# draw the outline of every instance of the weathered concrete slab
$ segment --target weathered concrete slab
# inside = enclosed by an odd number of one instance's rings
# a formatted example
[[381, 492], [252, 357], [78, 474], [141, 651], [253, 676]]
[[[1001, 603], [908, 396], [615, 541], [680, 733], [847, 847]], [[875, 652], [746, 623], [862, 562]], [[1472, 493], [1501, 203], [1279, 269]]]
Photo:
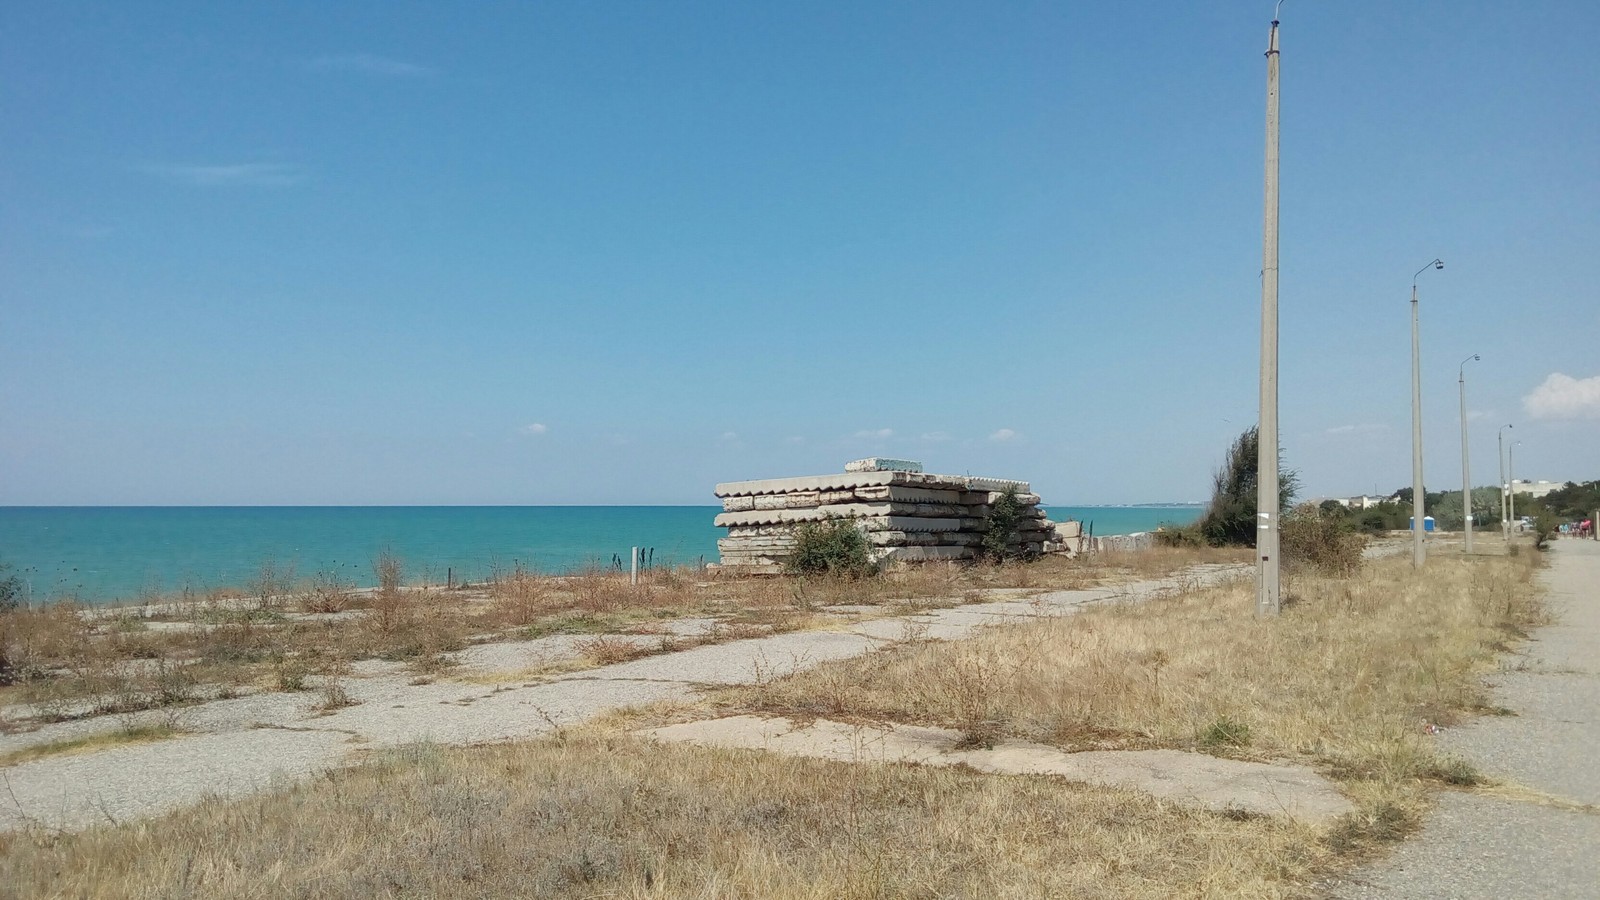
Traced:
[[788, 719], [743, 715], [649, 729], [638, 733], [668, 743], [691, 743], [701, 746], [766, 750], [783, 754], [855, 762], [906, 762], [938, 764], [938, 758], [961, 739], [959, 732], [946, 729], [901, 725], [864, 726], [821, 720], [797, 729]]
[[234, 796], [265, 788], [277, 782], [307, 777], [342, 763], [353, 748], [349, 734], [323, 730], [254, 729], [112, 748], [90, 755], [57, 756], [3, 768], [8, 795], [0, 806], [0, 831], [35, 825], [73, 830], [95, 824], [109, 824], [156, 814], [200, 801], [207, 795]]
[[650, 680], [733, 685], [758, 683], [809, 669], [828, 661], [856, 656], [878, 646], [877, 642], [858, 634], [816, 631], [787, 633], [770, 637], [736, 641], [647, 658], [568, 676], [563, 679]]
[[690, 697], [694, 687], [682, 682], [629, 680], [619, 681], [576, 678], [529, 685], [490, 687], [441, 682], [409, 690], [393, 690], [306, 723], [310, 727], [359, 734], [369, 747], [425, 742], [459, 745], [473, 744], [536, 736], [609, 710], [664, 700]]
[[1233, 760], [1177, 750], [1093, 751], [1066, 753], [1051, 747], [1021, 743], [1005, 743], [991, 750], [978, 750], [949, 754], [952, 760], [989, 773], [1055, 775], [1076, 781], [1138, 790], [1161, 798], [1218, 810], [1236, 810], [1265, 815], [1284, 815], [1305, 821], [1322, 822], [1354, 811], [1356, 806], [1339, 792], [1332, 782], [1305, 767]]
[[919, 616], [912, 618], [892, 618], [871, 620], [849, 627], [851, 632], [886, 642], [917, 640], [957, 640], [968, 636], [978, 626], [966, 623], [954, 624], [932, 621]]
[[[700, 648], [576, 673], [556, 681], [481, 685], [442, 677], [430, 683], [418, 682], [403, 664], [363, 660], [341, 684], [358, 706], [321, 713], [320, 679], [311, 679], [310, 690], [291, 693], [264, 692], [182, 708], [49, 724], [0, 736], [0, 752], [117, 730], [123, 726], [160, 723], [176, 713], [179, 727], [200, 733], [148, 745], [116, 747], [79, 755], [54, 757], [0, 768], [21, 809], [0, 792], [0, 832], [38, 821], [62, 829], [158, 813], [214, 793], [232, 794], [303, 776], [354, 758], [362, 750], [419, 740], [465, 744], [532, 736], [617, 708], [693, 696], [696, 684], [752, 683], [867, 651], [906, 637], [960, 637], [989, 620], [941, 609], [925, 615], [883, 620], [888, 636], [877, 639], [865, 633], [803, 632]], [[548, 654], [569, 651], [584, 637], [561, 636], [533, 641], [478, 645], [464, 652], [465, 673], [549, 659]], [[1105, 590], [1055, 592], [1025, 602], [1067, 609], [1112, 594]], [[707, 626], [711, 619], [660, 622], [664, 630]], [[970, 608], [1000, 612], [1003, 622], [1007, 604], [987, 604]], [[876, 615], [882, 606], [862, 606], [857, 611]]]
[[1419, 836], [1401, 845], [1385, 860], [1330, 882], [1327, 895], [1342, 900], [1506, 900], [1510, 898], [1593, 898], [1600, 895], [1600, 817], [1593, 813], [1553, 808], [1451, 791], [1442, 795]]
[[897, 762], [939, 766], [964, 765], [982, 772], [1011, 775], [1048, 775], [1103, 786], [1136, 790], [1179, 803], [1213, 809], [1286, 816], [1309, 822], [1324, 822], [1356, 809], [1328, 780], [1304, 767], [1232, 760], [1176, 750], [1067, 752], [1039, 744], [1008, 742], [987, 750], [956, 750], [961, 734], [949, 729], [894, 724], [854, 725], [821, 719], [800, 728], [787, 719], [746, 715], [648, 729], [637, 733], [657, 740], [715, 747], [758, 749], [782, 754], [854, 762]]
[[924, 470], [921, 462], [903, 459], [882, 457], [870, 457], [851, 461], [845, 464], [844, 469], [847, 473], [874, 471], [899, 471], [920, 473]]
[[1495, 701], [1515, 711], [1517, 716], [1481, 718], [1472, 726], [1447, 730], [1439, 739], [1442, 746], [1472, 762], [1489, 776], [1532, 788], [1550, 798], [1523, 800], [1445, 793], [1418, 837], [1401, 846], [1390, 857], [1354, 872], [1332, 885], [1331, 895], [1341, 898], [1415, 897], [1471, 900], [1513, 897], [1600, 897], [1600, 814], [1600, 680], [1600, 543], [1562, 538], [1554, 543], [1549, 556], [1553, 564], [1539, 575], [1558, 623], [1537, 630], [1514, 670], [1490, 679]]
[[713, 521], [716, 527], [733, 527], [799, 523], [818, 521], [827, 518], [853, 519], [869, 529], [917, 532], [962, 530], [968, 520], [955, 515], [935, 516], [912, 512], [905, 514], [893, 512], [896, 506], [905, 507], [909, 505], [884, 503], [860, 503], [801, 509], [756, 510], [719, 513]]
[[886, 559], [901, 561], [936, 561], [969, 559], [975, 557], [975, 552], [970, 546], [903, 546], [884, 548], [881, 555]]
[[883, 485], [894, 485], [975, 491], [998, 492], [1014, 487], [1020, 494], [1029, 492], [1029, 483], [1002, 479], [955, 475], [943, 475], [889, 471], [829, 474], [723, 483], [715, 486], [714, 493], [717, 497], [786, 493], [802, 491], [820, 491], [841, 490]]

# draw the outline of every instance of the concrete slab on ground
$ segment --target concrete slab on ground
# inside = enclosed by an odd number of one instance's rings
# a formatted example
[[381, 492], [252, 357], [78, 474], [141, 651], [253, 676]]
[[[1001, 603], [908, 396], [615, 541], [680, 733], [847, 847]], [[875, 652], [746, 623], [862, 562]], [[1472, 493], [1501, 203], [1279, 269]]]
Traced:
[[270, 728], [194, 736], [108, 749], [92, 754], [51, 757], [0, 769], [6, 794], [0, 805], [0, 831], [35, 825], [52, 829], [70, 829], [130, 820], [192, 804], [209, 795], [235, 796], [315, 774], [342, 763], [353, 747], [348, 734], [324, 730], [289, 730]]
[[1417, 838], [1398, 847], [1390, 857], [1357, 871], [1328, 888], [1340, 898], [1600, 898], [1600, 743], [1600, 543], [1562, 538], [1552, 545], [1549, 567], [1539, 576], [1557, 624], [1537, 630], [1517, 661], [1490, 681], [1494, 701], [1515, 712], [1515, 716], [1483, 718], [1469, 726], [1444, 732], [1440, 744], [1467, 759], [1488, 776], [1526, 786], [1548, 795], [1555, 802], [1521, 801], [1457, 793], [1445, 794]]
[[1223, 759], [1203, 754], [1173, 750], [1065, 752], [1057, 748], [1022, 742], [1004, 742], [991, 749], [957, 750], [962, 735], [954, 730], [888, 723], [857, 725], [820, 719], [799, 727], [788, 719], [742, 715], [642, 730], [637, 734], [665, 742], [684, 742], [702, 746], [764, 750], [787, 755], [866, 763], [898, 762], [945, 766], [964, 765], [981, 772], [1011, 775], [1049, 775], [1102, 786], [1136, 790], [1180, 803], [1218, 810], [1235, 810], [1264, 815], [1281, 815], [1318, 824], [1354, 811], [1354, 805], [1329, 781], [1306, 767]]
[[614, 680], [654, 680], [726, 685], [754, 684], [806, 670], [828, 661], [856, 656], [875, 648], [879, 643], [861, 635], [838, 632], [809, 631], [787, 633], [764, 638], [735, 641], [637, 660], [565, 677]]

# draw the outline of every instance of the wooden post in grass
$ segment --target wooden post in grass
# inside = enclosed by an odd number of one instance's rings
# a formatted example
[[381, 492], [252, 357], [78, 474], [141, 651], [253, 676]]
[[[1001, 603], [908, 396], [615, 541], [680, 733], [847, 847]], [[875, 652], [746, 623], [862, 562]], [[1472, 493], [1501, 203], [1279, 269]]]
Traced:
[[637, 585], [638, 581], [639, 559], [639, 548], [635, 546], [631, 548], [630, 559], [630, 585]]

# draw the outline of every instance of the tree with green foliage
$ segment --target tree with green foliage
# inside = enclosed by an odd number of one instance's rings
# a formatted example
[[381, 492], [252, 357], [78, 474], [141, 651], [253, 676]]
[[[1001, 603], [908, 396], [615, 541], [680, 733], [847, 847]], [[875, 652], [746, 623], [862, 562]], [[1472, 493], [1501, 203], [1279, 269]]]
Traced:
[[1567, 482], [1563, 487], [1549, 493], [1538, 502], [1558, 518], [1565, 520], [1580, 520], [1591, 517], [1600, 507], [1600, 480], [1585, 482]]
[[[1244, 431], [1229, 448], [1223, 466], [1215, 473], [1213, 495], [1197, 526], [1205, 541], [1214, 546], [1254, 546], [1256, 539], [1259, 436], [1257, 428], [1253, 426]], [[1279, 501], [1280, 513], [1286, 511], [1298, 488], [1298, 474], [1293, 470], [1280, 467]]]
[[[1448, 531], [1458, 531], [1464, 529], [1464, 517], [1462, 507], [1462, 497], [1460, 491], [1426, 494], [1426, 514], [1434, 518], [1438, 529]], [[1498, 527], [1499, 517], [1499, 490], [1493, 487], [1474, 488], [1472, 495], [1473, 514], [1476, 527], [1481, 528], [1488, 526]], [[1409, 528], [1409, 506], [1405, 518], [1398, 527]]]
[[871, 557], [870, 547], [866, 535], [850, 520], [829, 517], [819, 521], [802, 523], [795, 529], [795, 549], [786, 562], [786, 570], [793, 575], [821, 575], [851, 579], [866, 577], [877, 573], [877, 567]]
[[983, 526], [979, 551], [983, 558], [996, 562], [1015, 556], [1014, 545], [1017, 537], [1022, 507], [1016, 487], [1010, 484], [1000, 494], [991, 505]]
[[22, 579], [12, 572], [12, 566], [7, 563], [0, 563], [0, 614], [20, 607], [24, 593], [24, 585]]

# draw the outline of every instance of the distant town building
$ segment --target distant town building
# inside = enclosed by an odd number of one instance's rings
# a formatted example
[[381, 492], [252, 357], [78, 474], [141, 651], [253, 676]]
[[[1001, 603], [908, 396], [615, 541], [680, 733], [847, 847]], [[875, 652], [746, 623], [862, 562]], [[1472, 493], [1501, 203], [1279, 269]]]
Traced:
[[1511, 489], [1512, 493], [1518, 495], [1526, 495], [1533, 499], [1539, 499], [1565, 486], [1563, 482], [1553, 482], [1544, 480], [1532, 481], [1519, 479], [1512, 482]]

